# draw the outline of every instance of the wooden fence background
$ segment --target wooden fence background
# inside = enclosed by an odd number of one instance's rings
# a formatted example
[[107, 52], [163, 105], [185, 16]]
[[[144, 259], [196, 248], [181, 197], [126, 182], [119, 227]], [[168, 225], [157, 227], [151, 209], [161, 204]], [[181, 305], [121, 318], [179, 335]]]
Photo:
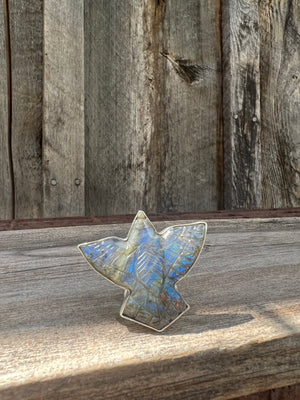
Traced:
[[149, 212], [194, 212], [219, 209], [288, 207], [300, 205], [299, 153], [300, 149], [300, 2], [296, 0], [220, 0], [212, 1], [190, 0], [4, 0], [0, 4], [0, 219], [135, 213], [139, 208]]

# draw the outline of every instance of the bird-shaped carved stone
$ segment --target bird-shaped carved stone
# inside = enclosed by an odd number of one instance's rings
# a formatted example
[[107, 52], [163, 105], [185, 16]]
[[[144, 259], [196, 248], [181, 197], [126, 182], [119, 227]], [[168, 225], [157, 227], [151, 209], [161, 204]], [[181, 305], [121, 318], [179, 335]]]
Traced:
[[143, 211], [139, 211], [134, 219], [127, 238], [123, 239], [116, 237], [105, 238], [94, 242], [85, 243], [78, 246], [81, 252], [91, 266], [107, 279], [125, 290], [125, 298], [119, 314], [123, 317], [158, 331], [162, 331], [182, 315], [189, 307], [177, 290], [176, 284], [191, 268], [200, 253], [204, 243], [207, 226], [205, 222], [199, 222], [183, 225], [172, 226], [158, 233]]

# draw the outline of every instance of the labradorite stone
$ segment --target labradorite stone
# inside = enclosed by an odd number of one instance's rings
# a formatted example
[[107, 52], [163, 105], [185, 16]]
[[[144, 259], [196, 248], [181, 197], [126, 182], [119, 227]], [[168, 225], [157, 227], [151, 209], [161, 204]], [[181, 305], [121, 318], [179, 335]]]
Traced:
[[189, 307], [177, 290], [176, 284], [191, 268], [199, 254], [204, 242], [206, 230], [206, 224], [202, 222], [170, 227], [159, 233], [155, 229], [143, 211], [139, 211], [136, 216], [126, 239], [111, 237], [80, 245], [79, 247], [83, 255], [96, 271], [115, 284], [125, 289], [126, 294], [121, 311], [121, 316], [160, 331], [164, 329], [186, 311]]

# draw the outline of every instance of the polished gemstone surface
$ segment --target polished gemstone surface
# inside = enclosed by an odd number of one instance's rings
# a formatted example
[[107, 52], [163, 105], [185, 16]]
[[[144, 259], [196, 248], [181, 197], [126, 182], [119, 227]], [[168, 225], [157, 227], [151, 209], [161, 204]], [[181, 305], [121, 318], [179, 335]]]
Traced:
[[133, 222], [127, 238], [123, 239], [115, 237], [104, 238], [94, 242], [82, 244], [78, 246], [83, 255], [94, 269], [110, 281], [125, 289], [125, 298], [120, 312], [121, 316], [159, 331], [163, 330], [183, 314], [189, 307], [177, 290], [176, 284], [190, 269], [199, 255], [205, 240], [206, 228], [206, 222], [198, 222], [185, 225], [172, 226], [158, 233], [153, 226], [143, 211], [139, 211]]

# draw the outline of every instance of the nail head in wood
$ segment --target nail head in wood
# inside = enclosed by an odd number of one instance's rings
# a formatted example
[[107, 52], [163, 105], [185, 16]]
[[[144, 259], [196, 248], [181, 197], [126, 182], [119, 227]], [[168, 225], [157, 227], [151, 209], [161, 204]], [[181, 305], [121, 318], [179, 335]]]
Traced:
[[57, 184], [57, 183], [56, 179], [51, 179], [51, 181], [50, 182], [52, 186], [56, 186]]

